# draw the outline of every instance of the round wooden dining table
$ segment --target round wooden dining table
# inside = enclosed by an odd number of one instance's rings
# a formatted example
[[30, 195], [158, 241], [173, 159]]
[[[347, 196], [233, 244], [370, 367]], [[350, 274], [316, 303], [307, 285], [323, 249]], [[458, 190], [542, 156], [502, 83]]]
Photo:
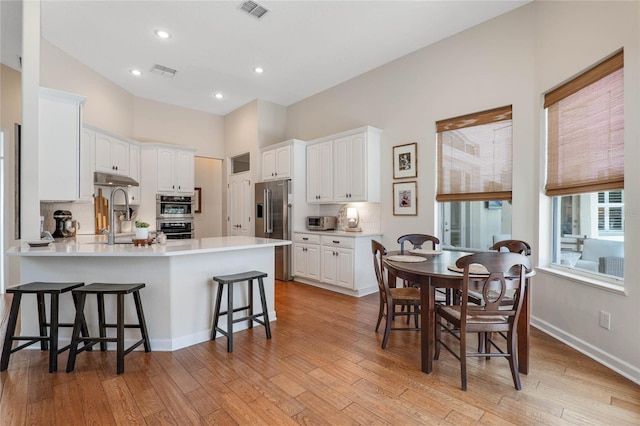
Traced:
[[[405, 253], [395, 252], [390, 252], [383, 256], [383, 263], [387, 272], [390, 286], [395, 286], [396, 278], [400, 278], [420, 287], [421, 299], [421, 370], [428, 374], [432, 372], [435, 343], [435, 288], [461, 289], [463, 274], [449, 270], [449, 266], [455, 265], [457, 259], [463, 256], [472, 254], [468, 252], [444, 250], [436, 254], [429, 254], [425, 251], [419, 254], [408, 253], [405, 249]], [[529, 370], [529, 289], [530, 277], [536, 273], [533, 270], [527, 273], [527, 277], [523, 303], [518, 323], [517, 335], [518, 369], [520, 373], [527, 374]], [[409, 262], [393, 261], [388, 258], [400, 254], [425, 257], [427, 261], [415, 262]]]

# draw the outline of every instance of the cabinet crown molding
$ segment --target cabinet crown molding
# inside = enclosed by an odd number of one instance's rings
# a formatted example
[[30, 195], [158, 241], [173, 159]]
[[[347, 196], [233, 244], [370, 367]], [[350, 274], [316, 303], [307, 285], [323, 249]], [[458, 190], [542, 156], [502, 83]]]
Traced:
[[315, 139], [308, 141], [307, 144], [312, 144], [319, 143], [351, 135], [356, 133], [360, 133], [364, 132], [376, 134], [382, 134], [383, 130], [375, 127], [369, 126], [364, 126], [362, 127], [345, 131]]

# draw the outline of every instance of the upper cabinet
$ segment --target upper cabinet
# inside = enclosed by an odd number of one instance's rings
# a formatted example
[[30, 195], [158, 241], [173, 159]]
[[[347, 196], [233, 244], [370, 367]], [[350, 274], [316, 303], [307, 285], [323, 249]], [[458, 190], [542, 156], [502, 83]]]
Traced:
[[129, 176], [129, 143], [121, 139], [104, 134], [98, 133], [96, 136], [95, 148], [96, 158], [96, 171]]
[[262, 180], [264, 181], [291, 178], [291, 174], [292, 152], [290, 143], [286, 145], [268, 149], [262, 152]]
[[307, 147], [307, 203], [328, 203], [333, 201], [333, 176], [332, 172], [333, 166], [333, 141], [329, 140], [324, 142], [315, 143]]
[[380, 202], [380, 138], [381, 130], [368, 126], [315, 140], [307, 148], [307, 202], [312, 203], [353, 202]]
[[175, 194], [193, 194], [194, 190], [194, 179], [195, 165], [194, 150], [177, 148], [162, 147], [157, 150], [157, 192], [170, 195]]
[[75, 201], [80, 199], [80, 161], [81, 157], [80, 140], [82, 117], [82, 106], [86, 98], [81, 96], [71, 94], [45, 88], [40, 88], [39, 95], [39, 141], [38, 145], [39, 161], [39, 199], [45, 201]]

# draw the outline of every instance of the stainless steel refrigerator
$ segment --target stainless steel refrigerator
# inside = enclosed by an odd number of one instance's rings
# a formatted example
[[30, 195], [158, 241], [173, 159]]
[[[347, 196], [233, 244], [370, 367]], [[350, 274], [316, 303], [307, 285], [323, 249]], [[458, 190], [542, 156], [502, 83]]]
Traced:
[[[290, 213], [291, 209], [290, 199], [291, 195], [291, 180], [279, 180], [275, 181], [256, 183], [255, 190], [255, 236], [275, 239], [290, 240], [292, 232], [291, 227]], [[275, 279], [287, 281], [292, 280], [291, 265], [291, 245], [275, 247]]]

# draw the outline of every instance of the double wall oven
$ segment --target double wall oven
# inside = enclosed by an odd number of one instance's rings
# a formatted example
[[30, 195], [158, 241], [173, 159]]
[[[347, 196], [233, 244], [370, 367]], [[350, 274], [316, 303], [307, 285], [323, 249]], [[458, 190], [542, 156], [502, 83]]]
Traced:
[[156, 194], [156, 231], [162, 231], [167, 237], [167, 239], [187, 239], [194, 238], [194, 201], [192, 196], [177, 196]]

